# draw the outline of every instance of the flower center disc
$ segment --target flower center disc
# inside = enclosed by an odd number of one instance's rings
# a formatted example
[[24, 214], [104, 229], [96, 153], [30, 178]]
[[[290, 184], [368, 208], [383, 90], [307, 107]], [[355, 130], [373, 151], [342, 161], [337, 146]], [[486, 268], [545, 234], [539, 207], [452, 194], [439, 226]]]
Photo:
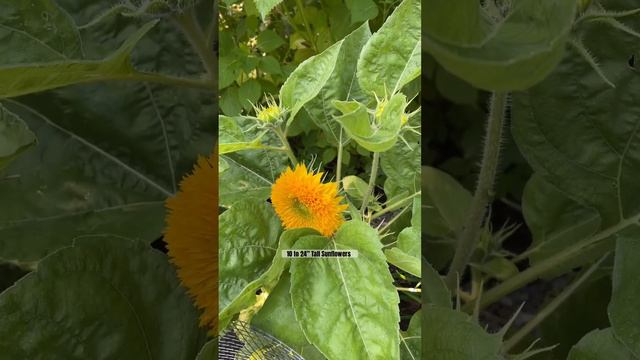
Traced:
[[303, 217], [307, 219], [311, 219], [312, 215], [310, 211], [305, 204], [301, 202], [298, 198], [293, 198], [292, 201], [292, 205], [296, 212], [297, 212]]

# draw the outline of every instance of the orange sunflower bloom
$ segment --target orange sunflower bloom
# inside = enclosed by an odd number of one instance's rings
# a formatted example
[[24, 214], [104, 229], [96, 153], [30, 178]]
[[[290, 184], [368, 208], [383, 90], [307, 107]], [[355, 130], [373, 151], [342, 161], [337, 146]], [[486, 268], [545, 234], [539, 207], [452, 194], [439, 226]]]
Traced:
[[178, 275], [182, 283], [194, 299], [196, 304], [203, 312], [201, 316], [201, 325], [210, 328], [213, 335], [217, 323], [218, 301], [218, 289], [217, 284], [218, 262], [217, 254], [218, 244], [217, 232], [218, 220], [218, 181], [217, 156], [215, 154], [208, 158], [200, 158], [192, 174], [183, 179], [180, 185], [180, 192], [174, 197], [169, 199], [166, 204], [169, 211], [166, 221], [165, 239], [168, 245], [168, 253], [177, 270]]
[[298, 164], [295, 169], [289, 168], [282, 173], [272, 187], [271, 200], [275, 211], [283, 223], [286, 229], [301, 228], [313, 228], [325, 236], [331, 236], [344, 221], [341, 213], [347, 209], [347, 205], [340, 204], [343, 199], [338, 193], [337, 182], [322, 183], [323, 172], [315, 173], [308, 171], [304, 164]]

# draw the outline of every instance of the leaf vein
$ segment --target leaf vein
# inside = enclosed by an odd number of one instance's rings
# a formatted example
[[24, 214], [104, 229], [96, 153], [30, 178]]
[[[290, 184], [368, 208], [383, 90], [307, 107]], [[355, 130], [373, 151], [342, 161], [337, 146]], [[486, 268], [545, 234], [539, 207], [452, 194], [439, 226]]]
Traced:
[[9, 102], [20, 107], [42, 119], [50, 126], [64, 133], [73, 139], [79, 142], [115, 163], [156, 189], [166, 196], [172, 196], [173, 194], [169, 191], [148, 177], [132, 167], [128, 165], [121, 160], [94, 144], [74, 133], [60, 126], [39, 112], [21, 103], [11, 99], [5, 99]]

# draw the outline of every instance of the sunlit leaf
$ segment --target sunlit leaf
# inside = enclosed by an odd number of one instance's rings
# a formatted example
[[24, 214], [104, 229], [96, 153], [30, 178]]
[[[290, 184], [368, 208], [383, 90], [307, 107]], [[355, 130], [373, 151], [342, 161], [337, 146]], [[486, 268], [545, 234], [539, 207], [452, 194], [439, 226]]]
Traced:
[[363, 90], [369, 93], [374, 93], [381, 97], [387, 94], [391, 95], [421, 74], [421, 0], [404, 0], [393, 12], [378, 31], [372, 36], [364, 47], [358, 61], [357, 72], [358, 81]]
[[337, 258], [293, 259], [291, 266], [291, 294], [296, 317], [309, 341], [313, 344], [329, 359], [361, 358], [374, 359], [378, 358], [393, 359], [397, 358], [399, 353], [398, 322], [399, 322], [398, 305], [399, 299], [386, 264], [377, 232], [364, 222], [352, 221], [343, 225], [332, 239], [319, 236], [310, 236], [299, 239], [294, 246], [298, 249], [312, 249], [329, 251], [358, 250], [358, 258]]
[[270, 265], [276, 253], [278, 241], [281, 230], [280, 221], [269, 204], [258, 200], [247, 200], [237, 203], [231, 208], [220, 215], [219, 220], [219, 228], [220, 238], [225, 240], [219, 242], [219, 272], [220, 276], [219, 287], [219, 298], [220, 308], [223, 309], [245, 288], [247, 284], [258, 278]]
[[279, 97], [282, 106], [291, 112], [287, 125], [291, 123], [300, 109], [308, 102], [318, 95], [330, 77], [336, 65], [337, 58], [344, 40], [341, 40], [319, 54], [309, 58], [300, 64], [289, 76], [281, 88]]

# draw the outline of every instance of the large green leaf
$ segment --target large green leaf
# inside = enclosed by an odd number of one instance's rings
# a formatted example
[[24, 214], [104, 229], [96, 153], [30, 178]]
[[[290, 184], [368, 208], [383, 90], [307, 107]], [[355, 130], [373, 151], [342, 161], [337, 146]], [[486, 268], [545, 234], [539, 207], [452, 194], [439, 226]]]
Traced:
[[335, 258], [293, 259], [291, 265], [291, 294], [296, 317], [308, 340], [313, 344], [329, 359], [399, 359], [399, 320], [398, 308], [399, 298], [386, 264], [377, 231], [364, 222], [351, 221], [346, 223], [339, 229], [334, 238], [327, 238], [320, 236], [310, 236], [299, 239], [294, 246], [298, 249], [333, 250], [358, 250], [358, 258]]
[[536, 87], [514, 96], [513, 115], [513, 134], [520, 149], [537, 172], [569, 197], [582, 204], [596, 209], [605, 227], [640, 214], [640, 193], [637, 180], [640, 157], [640, 121], [639, 112], [635, 104], [635, 95], [640, 94], [640, 80], [627, 64], [629, 53], [633, 51], [624, 35], [598, 26], [585, 34], [585, 44], [599, 54], [607, 52], [601, 64], [608, 76], [616, 85], [615, 90], [602, 82], [589, 64], [579, 55], [572, 51], [552, 75]]
[[[278, 151], [267, 151], [251, 149], [246, 149], [241, 152], [223, 154], [220, 158], [226, 165], [220, 169], [220, 197], [219, 202], [221, 206], [230, 207], [233, 203], [249, 198], [267, 200], [270, 196], [272, 184], [285, 168], [288, 161], [284, 152]], [[259, 138], [263, 146], [276, 147], [282, 146], [280, 142], [272, 133], [264, 134], [262, 130], [255, 127], [253, 120], [237, 117], [235, 121], [237, 126], [227, 127], [223, 124], [220, 134], [221, 142], [236, 141], [232, 138], [241, 139], [246, 137]]]
[[638, 306], [638, 300], [640, 297], [640, 270], [637, 265], [637, 260], [640, 255], [640, 243], [636, 232], [631, 234], [620, 236], [617, 241], [614, 270], [613, 274], [612, 297], [608, 308], [609, 318], [616, 337], [638, 358], [640, 358], [640, 309]]
[[[474, 0], [459, 0], [456, 7], [452, 7], [447, 1], [441, 0], [426, 0], [428, 10], [425, 14], [425, 31], [427, 36], [436, 38], [445, 43], [455, 44], [472, 47], [481, 45], [490, 34], [493, 26], [492, 20], [479, 3]], [[450, 22], [455, 21], [465, 26], [445, 26], [446, 20], [441, 16], [446, 13]]]
[[[4, 101], [4, 106], [25, 121], [39, 139], [39, 146], [13, 162], [6, 175], [10, 178], [0, 188], [3, 205], [0, 209], [0, 258], [24, 261], [36, 260], [56, 249], [70, 244], [72, 238], [99, 234], [112, 234], [151, 242], [159, 238], [164, 227], [164, 201], [176, 191], [180, 179], [192, 169], [197, 156], [210, 154], [213, 148], [215, 129], [214, 109], [210, 92], [193, 89], [142, 83], [114, 83], [106, 84], [78, 85]], [[134, 64], [145, 69], [183, 75], [202, 73], [203, 69], [197, 57], [172, 23], [162, 21], [152, 28], [135, 50]], [[90, 57], [101, 57], [110, 53], [112, 49], [138, 31], [145, 24], [135, 19], [112, 17], [82, 31], [84, 52]], [[90, 5], [68, 0], [60, 0], [62, 4], [81, 22], [91, 19], [110, 7], [106, 2], [96, 2]]]
[[[419, 309], [411, 318], [408, 328], [406, 332], [401, 331], [400, 334], [401, 343], [400, 347], [401, 351], [401, 360], [418, 360], [423, 358], [421, 357], [422, 351], [421, 344], [422, 336], [421, 338], [422, 322], [422, 313]], [[428, 351], [430, 349], [424, 349]]]
[[66, 11], [51, 0], [36, 0], [28, 2], [17, 0], [4, 0], [0, 17], [0, 52], [4, 54], [0, 62], [0, 67], [15, 66], [26, 63], [63, 61], [73, 58], [79, 59], [83, 57], [80, 37], [73, 20]]
[[420, 75], [421, 67], [421, 0], [404, 0], [387, 19], [381, 28], [372, 36], [364, 47], [358, 61], [357, 70], [358, 82], [364, 91], [376, 94], [380, 97], [394, 93]]
[[502, 343], [499, 335], [486, 333], [470, 316], [461, 312], [432, 305], [427, 305], [423, 310], [423, 328], [422, 339], [423, 349], [428, 352], [431, 359], [438, 360], [501, 360], [500, 351]]
[[290, 280], [290, 275], [286, 271], [282, 276], [278, 284], [269, 295], [266, 302], [259, 312], [252, 320], [252, 325], [268, 333], [292, 348], [307, 360], [326, 359], [322, 355], [306, 338], [295, 317], [293, 306], [291, 301]]
[[445, 0], [426, 0], [425, 5], [429, 10], [426, 14], [424, 39], [426, 48], [447, 71], [482, 89], [499, 91], [522, 90], [529, 88], [545, 78], [563, 58], [565, 45], [574, 20], [576, 5], [573, 1], [560, 1], [542, 2], [535, 0], [518, 0], [510, 2], [510, 7], [506, 15], [496, 14], [489, 15], [479, 2], [470, 0], [463, 1], [454, 8]]
[[[237, 156], [221, 156], [228, 166], [227, 170], [221, 171], [220, 178], [220, 205], [227, 207], [238, 201], [248, 198], [252, 198], [264, 200], [270, 198], [271, 188], [275, 179], [279, 174], [281, 168], [280, 164], [274, 163], [268, 153], [264, 152], [260, 153], [258, 151], [248, 154], [244, 154]], [[258, 165], [261, 159], [267, 160]]]
[[634, 356], [616, 339], [614, 333], [610, 328], [594, 330], [583, 337], [572, 349], [568, 356], [567, 360], [601, 360], [605, 359], [610, 360], [637, 360], [638, 358]]
[[78, 239], [72, 247], [62, 249], [41, 261], [36, 272], [29, 274], [0, 296], [0, 346], [3, 350], [3, 357], [14, 359], [137, 359], [194, 359], [205, 338], [203, 330], [198, 328], [198, 313], [176, 277], [174, 270], [165, 255], [150, 248], [141, 242], [111, 237], [107, 239]]
[[[533, 236], [533, 242], [528, 252], [530, 252], [529, 259], [531, 264], [538, 264], [553, 255], [594, 234], [600, 227], [600, 217], [595, 210], [584, 206], [569, 198], [562, 192], [535, 173], [525, 186], [522, 203], [523, 215]], [[611, 248], [612, 242], [606, 242], [587, 253], [583, 256], [567, 262], [556, 268], [553, 273], [549, 273], [548, 277], [553, 277], [590, 262], [597, 260], [602, 254], [602, 247]]]
[[245, 286], [235, 299], [232, 300], [225, 308], [220, 311], [218, 324], [220, 332], [224, 331], [227, 326], [233, 318], [242, 311], [256, 306], [258, 300], [256, 295], [258, 291], [262, 294], [266, 293], [268, 295], [277, 286], [283, 272], [289, 264], [289, 259], [279, 255], [284, 250], [291, 249], [293, 245], [299, 238], [318, 233], [310, 229], [294, 229], [285, 231], [281, 235], [276, 253], [270, 266], [261, 276]]
[[[332, 100], [357, 100], [364, 101], [366, 98], [362, 92], [356, 79], [356, 64], [362, 48], [371, 35], [368, 23], [364, 23], [350, 34], [344, 38], [337, 59], [333, 72], [320, 91], [318, 95], [304, 105], [305, 109], [309, 114], [313, 120], [325, 133], [330, 141], [335, 144], [340, 143], [340, 126], [333, 118], [340, 114], [332, 104]], [[347, 141], [347, 135], [344, 133], [343, 142]]]
[[290, 112], [287, 126], [291, 123], [300, 109], [308, 102], [317, 96], [331, 76], [335, 68], [338, 56], [344, 40], [340, 40], [319, 54], [311, 57], [300, 64], [289, 76], [280, 89], [279, 97], [281, 105]]
[[0, 104], [0, 171], [5, 168], [8, 164], [20, 154], [32, 146], [36, 144], [37, 141], [35, 136], [29, 129], [22, 119], [7, 110]]
[[596, 246], [600, 246], [599, 256], [613, 249], [613, 238], [624, 233], [628, 236], [637, 237], [640, 231], [637, 225], [640, 220], [640, 183], [636, 180], [640, 174], [640, 113], [635, 99], [640, 93], [640, 80], [628, 65], [628, 54], [639, 47], [636, 39], [605, 27], [584, 28], [584, 44], [593, 49], [596, 56], [602, 56], [601, 67], [617, 88], [610, 88], [581, 56], [572, 51], [548, 78], [526, 92], [515, 94], [513, 104], [513, 135], [522, 152], [535, 171], [565, 196], [583, 207], [592, 208], [600, 218], [600, 224], [595, 235], [576, 242], [553, 259], [566, 264], [568, 260], [583, 257]]
[[248, 199], [237, 203], [219, 216], [219, 237], [223, 240], [219, 242], [219, 305], [222, 310], [245, 288], [247, 284], [256, 279], [269, 267], [276, 253], [279, 235], [281, 231], [280, 221], [271, 207], [269, 203], [259, 200]]
[[[380, 166], [386, 177], [384, 184], [384, 189], [387, 199], [391, 200], [412, 195], [420, 190], [421, 174], [421, 136], [413, 132], [405, 132], [403, 135], [405, 141], [399, 141], [390, 149], [381, 154], [380, 159]], [[419, 115], [409, 120], [409, 125], [418, 127], [419, 132], [421, 123]]]

